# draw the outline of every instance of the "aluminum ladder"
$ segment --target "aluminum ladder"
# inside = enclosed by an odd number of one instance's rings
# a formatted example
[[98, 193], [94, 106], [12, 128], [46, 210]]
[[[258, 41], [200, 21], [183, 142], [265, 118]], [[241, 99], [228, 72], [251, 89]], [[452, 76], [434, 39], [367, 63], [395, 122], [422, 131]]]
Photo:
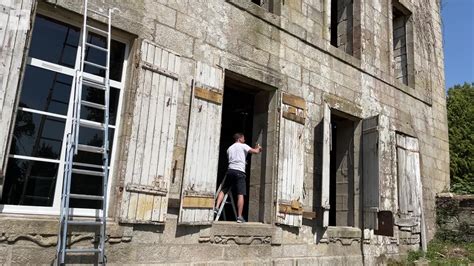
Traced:
[[[225, 217], [223, 218], [227, 220], [227, 219], [225, 215], [225, 211], [224, 208], [227, 203], [227, 199], [230, 198], [230, 203], [232, 207], [232, 209], [236, 219], [238, 215], [237, 214], [236, 207], [231, 189], [229, 189], [225, 194], [220, 206], [217, 206], [218, 210], [217, 209], [217, 213], [215, 213], [215, 217], [214, 221], [219, 221], [221, 214]], [[224, 184], [227, 177], [227, 174], [222, 181], [215, 195], [215, 199], [216, 201], [217, 197], [222, 190]]]
[[[77, 254], [98, 255], [98, 264], [105, 264], [106, 218], [109, 154], [109, 107], [110, 85], [110, 58], [111, 36], [111, 21], [112, 9], [106, 11], [88, 9], [88, 0], [84, 0], [84, 4], [81, 40], [79, 69], [76, 69], [75, 84], [73, 91], [73, 109], [68, 118], [70, 122], [70, 129], [67, 139], [60, 213], [57, 253], [57, 265], [66, 264], [66, 257], [72, 253]], [[89, 127], [80, 119], [82, 106], [103, 111], [104, 117], [99, 129], [103, 131], [103, 146], [101, 147], [79, 144], [80, 126]], [[102, 179], [102, 195], [71, 194], [71, 184], [72, 174], [95, 176]], [[95, 219], [83, 220], [73, 219], [75, 218], [70, 209], [70, 199], [91, 200], [99, 202], [100, 208], [96, 209]], [[89, 227], [98, 233], [95, 237], [94, 246], [90, 248], [72, 248], [68, 238], [73, 230], [74, 226]], [[74, 168], [79, 164], [74, 162], [74, 157], [79, 151], [94, 154], [102, 154], [102, 166], [98, 165], [100, 170], [96, 171]], [[82, 92], [83, 86], [87, 86], [104, 91], [104, 104], [93, 103], [82, 99]], [[102, 51], [106, 56], [106, 65], [97, 64], [86, 60], [86, 48]], [[104, 71], [103, 83], [84, 76], [85, 66]], [[90, 12], [107, 20], [106, 30], [90, 25], [89, 16]], [[106, 46], [102, 47], [88, 42], [89, 32], [102, 36], [106, 38]]]

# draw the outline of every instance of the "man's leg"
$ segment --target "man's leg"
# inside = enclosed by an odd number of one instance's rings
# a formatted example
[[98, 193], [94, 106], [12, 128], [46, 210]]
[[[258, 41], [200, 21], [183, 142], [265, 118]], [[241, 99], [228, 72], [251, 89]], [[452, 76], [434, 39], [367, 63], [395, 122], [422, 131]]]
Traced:
[[242, 217], [243, 210], [244, 204], [244, 195], [240, 194], [238, 194], [237, 206], [238, 210], [238, 217]]
[[224, 197], [224, 195], [223, 191], [220, 191], [217, 198], [216, 204], [216, 208], [220, 208], [222, 201]]

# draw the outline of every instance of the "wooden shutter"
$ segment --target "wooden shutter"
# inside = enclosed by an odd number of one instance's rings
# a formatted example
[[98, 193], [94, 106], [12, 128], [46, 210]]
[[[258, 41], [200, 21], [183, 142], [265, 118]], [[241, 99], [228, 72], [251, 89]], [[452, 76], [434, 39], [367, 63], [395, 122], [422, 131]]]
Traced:
[[302, 223], [303, 205], [302, 207], [303, 195], [304, 169], [304, 130], [306, 106], [305, 99], [284, 93], [283, 92], [281, 106], [280, 135], [277, 192], [277, 210], [276, 223], [283, 224], [291, 226], [300, 227]]
[[322, 171], [321, 194], [321, 206], [323, 210], [323, 214], [322, 221], [323, 227], [329, 227], [330, 196], [330, 165], [331, 139], [331, 113], [329, 105], [326, 103], [324, 103], [323, 108], [323, 135], [322, 158]]
[[377, 219], [379, 207], [379, 153], [379, 115], [362, 120], [362, 169], [362, 187], [364, 228], [371, 229], [378, 229], [378, 221]]
[[[422, 189], [420, 169], [419, 153], [418, 140], [415, 138], [398, 134], [397, 137], [397, 149], [398, 183], [399, 212], [404, 215], [408, 215], [419, 218], [421, 214], [421, 207]], [[418, 218], [416, 222], [419, 222]]]
[[146, 40], [142, 41], [139, 59], [137, 89], [134, 100], [135, 104], [133, 108], [131, 126], [131, 136], [129, 144], [125, 176], [123, 199], [121, 210], [121, 222], [130, 223], [161, 223], [165, 221], [168, 203], [168, 193], [172, 168], [172, 163], [176, 122], [177, 102], [179, 90], [178, 77], [180, 62], [179, 56]]
[[19, 80], [24, 62], [25, 51], [25, 47], [27, 40], [27, 35], [31, 28], [31, 10], [36, 6], [36, 2], [31, 0], [18, 0], [14, 1], [2, 1], [0, 12], [0, 113], [0, 198], [2, 198], [3, 186], [5, 180], [4, 175], [6, 172], [6, 165], [8, 154], [9, 141], [13, 119], [12, 119], [15, 107], [15, 100], [19, 90], [18, 88]]
[[216, 187], [218, 164], [221, 123], [223, 92], [223, 70], [219, 68], [214, 67], [198, 62], [196, 76], [191, 103], [184, 173], [182, 188], [179, 222], [183, 224], [208, 224], [212, 222], [213, 218], [214, 195]]

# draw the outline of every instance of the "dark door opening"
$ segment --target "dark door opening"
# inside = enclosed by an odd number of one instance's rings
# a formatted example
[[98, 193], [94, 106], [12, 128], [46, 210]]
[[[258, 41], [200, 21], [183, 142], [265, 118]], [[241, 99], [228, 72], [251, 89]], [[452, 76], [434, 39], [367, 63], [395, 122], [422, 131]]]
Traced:
[[330, 201], [329, 226], [354, 226], [354, 151], [354, 136], [355, 124], [352, 120], [336, 115], [331, 115], [331, 141], [330, 164]]
[[[252, 140], [253, 126], [254, 94], [240, 90], [237, 88], [230, 86], [226, 86], [224, 90], [224, 94], [222, 118], [222, 123], [220, 141], [219, 160], [218, 169], [217, 186], [220, 185], [224, 177], [228, 166], [227, 151], [228, 147], [234, 143], [233, 134], [239, 132], [245, 135], [246, 142], [249, 146], [253, 146]], [[244, 218], [248, 221], [248, 197], [251, 163], [250, 156], [248, 156], [246, 168], [247, 194], [245, 197], [245, 203], [243, 214]], [[224, 210], [225, 212], [225, 217], [229, 220], [236, 220], [230, 206], [226, 206]], [[224, 216], [222, 214], [220, 220], [224, 220]]]

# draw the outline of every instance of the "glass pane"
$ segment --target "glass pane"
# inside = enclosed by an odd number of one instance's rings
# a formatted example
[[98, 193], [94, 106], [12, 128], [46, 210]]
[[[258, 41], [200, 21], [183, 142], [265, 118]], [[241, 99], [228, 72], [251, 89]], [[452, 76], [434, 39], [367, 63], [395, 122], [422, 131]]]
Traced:
[[[114, 40], [112, 40], [111, 43], [110, 66], [110, 79], [118, 81], [121, 81], [125, 52], [125, 44]], [[106, 53], [97, 49], [89, 47], [86, 47], [86, 61], [98, 64], [104, 66], [106, 65]], [[106, 48], [106, 38], [100, 35], [89, 32], [87, 39], [88, 42], [101, 47]], [[100, 69], [96, 67], [85, 65], [84, 71], [89, 73], [103, 77], [105, 76], [105, 70]]]
[[[120, 92], [117, 88], [111, 88], [110, 92], [109, 101], [109, 123], [114, 126], [116, 122], [118, 104]], [[104, 104], [104, 91], [100, 89], [84, 86], [82, 93], [82, 98], [87, 101], [100, 104]], [[81, 118], [93, 121], [103, 123], [104, 114], [103, 110], [98, 109], [84, 106], [81, 106]]]
[[65, 124], [65, 120], [24, 111], [18, 111], [13, 135], [12, 144], [10, 152], [11, 154], [45, 158], [54, 159], [59, 159], [60, 155]]
[[10, 158], [8, 164], [5, 182], [1, 204], [23, 205], [42, 206], [52, 206], [54, 198], [54, 194], [56, 183], [56, 178], [59, 165], [55, 163], [40, 162], [34, 161]]
[[[103, 162], [102, 161], [102, 154], [83, 151], [78, 151], [78, 154], [74, 156], [74, 162], [89, 164], [95, 165], [102, 166]], [[109, 164], [110, 166], [110, 162], [109, 160]], [[110, 153], [109, 156], [110, 158]]]
[[65, 66], [70, 67], [74, 67], [76, 59], [76, 55], [80, 37], [80, 29], [52, 19], [39, 15], [37, 15], [35, 19], [31, 44], [29, 54], [29, 56]]
[[[103, 145], [103, 130], [96, 129], [85, 127], [80, 127], [79, 132], [79, 144], [83, 144], [91, 146], [102, 147]], [[113, 142], [114, 130], [111, 128], [109, 128], [109, 144], [111, 148], [113, 146]], [[109, 152], [112, 153], [112, 150]]]
[[72, 82], [73, 78], [69, 76], [51, 71], [32, 66], [27, 66], [26, 69], [21, 93], [19, 106], [58, 114], [67, 115], [68, 106]]
[[[73, 174], [71, 181], [71, 193], [77, 194], [96, 195], [103, 196], [102, 187], [102, 177], [98, 176], [85, 175], [81, 174]], [[93, 200], [71, 199], [70, 202], [70, 207], [79, 208], [92, 208], [101, 209], [101, 201]]]

